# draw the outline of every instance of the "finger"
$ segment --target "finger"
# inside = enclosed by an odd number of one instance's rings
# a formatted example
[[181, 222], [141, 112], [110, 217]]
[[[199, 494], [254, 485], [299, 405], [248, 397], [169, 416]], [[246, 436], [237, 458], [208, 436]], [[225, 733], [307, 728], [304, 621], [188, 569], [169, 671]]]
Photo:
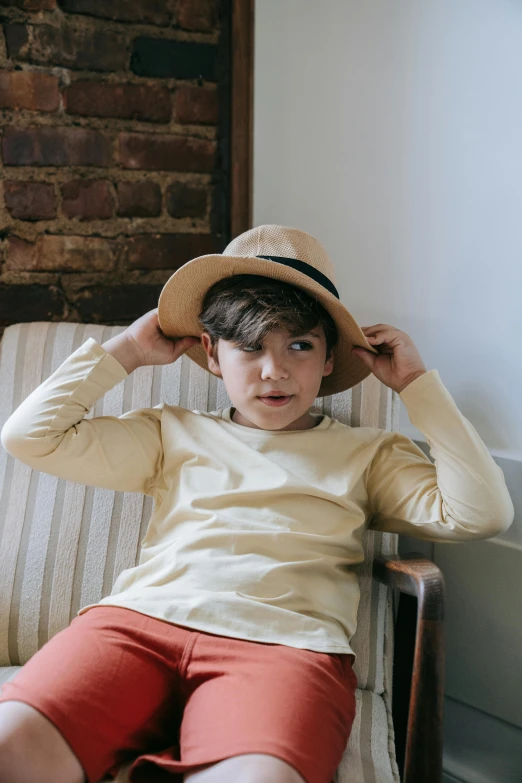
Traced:
[[177, 341], [175, 345], [175, 349], [177, 356], [182, 355], [195, 345], [194, 341], [189, 343], [187, 338], [182, 338]]
[[369, 327], [365, 327], [365, 330], [370, 333], [375, 333], [381, 331], [395, 330], [398, 331], [394, 326], [387, 324], [383, 324], [379, 323], [381, 324], [376, 324]]
[[381, 353], [384, 352], [393, 352], [393, 348], [391, 346], [391, 342], [381, 337], [375, 338], [369, 338], [369, 344], [374, 348]]
[[398, 335], [400, 330], [398, 330], [392, 327], [387, 328], [389, 329], [383, 329], [376, 332], [372, 334], [367, 336], [368, 341], [371, 343], [379, 344], [383, 342], [389, 342], [393, 339]]

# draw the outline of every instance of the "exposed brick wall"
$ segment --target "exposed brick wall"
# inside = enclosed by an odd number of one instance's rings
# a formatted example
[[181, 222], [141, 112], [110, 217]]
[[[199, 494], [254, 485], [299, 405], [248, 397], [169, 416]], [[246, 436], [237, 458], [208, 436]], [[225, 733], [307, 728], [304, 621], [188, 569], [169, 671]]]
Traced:
[[24, 321], [68, 321], [128, 324], [156, 305], [162, 286], [175, 270], [195, 256], [222, 251], [229, 241], [230, 0], [0, 0], [0, 306], [0, 337], [7, 324]]

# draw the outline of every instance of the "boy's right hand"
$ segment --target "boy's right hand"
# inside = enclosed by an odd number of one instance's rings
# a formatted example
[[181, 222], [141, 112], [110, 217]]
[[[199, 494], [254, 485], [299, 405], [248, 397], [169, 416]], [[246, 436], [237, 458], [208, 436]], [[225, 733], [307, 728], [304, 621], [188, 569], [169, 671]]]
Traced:
[[[154, 308], [133, 322], [125, 331], [103, 344], [104, 349], [116, 356], [129, 372], [139, 366], [150, 365], [161, 365], [173, 363], [192, 346], [200, 343], [200, 337], [190, 336], [179, 338], [171, 338], [164, 336], [159, 325], [158, 314], [158, 308]], [[125, 356], [122, 362], [123, 352], [125, 352]]]

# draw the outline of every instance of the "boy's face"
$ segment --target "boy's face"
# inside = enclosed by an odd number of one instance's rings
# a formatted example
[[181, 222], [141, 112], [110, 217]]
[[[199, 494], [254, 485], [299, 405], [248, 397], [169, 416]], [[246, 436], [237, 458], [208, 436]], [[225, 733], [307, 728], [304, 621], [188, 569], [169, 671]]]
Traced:
[[[326, 362], [326, 340], [323, 326], [319, 325], [306, 334], [291, 338], [284, 329], [270, 332], [259, 347], [241, 350], [235, 343], [219, 338], [218, 347], [218, 363], [213, 359], [209, 333], [203, 331], [201, 343], [207, 354], [209, 371], [222, 378], [234, 408], [232, 420], [240, 425], [267, 430], [296, 430], [313, 428], [318, 422], [308, 412], [315, 400], [323, 378], [333, 371], [334, 360], [333, 356]], [[289, 401], [278, 407], [267, 405], [258, 398], [274, 390], [292, 397]]]

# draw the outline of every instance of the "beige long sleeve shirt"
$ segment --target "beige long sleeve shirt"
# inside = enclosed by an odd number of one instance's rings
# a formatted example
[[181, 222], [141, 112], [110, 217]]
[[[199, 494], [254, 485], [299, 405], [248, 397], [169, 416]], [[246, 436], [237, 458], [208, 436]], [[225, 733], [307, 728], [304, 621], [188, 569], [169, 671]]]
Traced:
[[121, 606], [179, 625], [219, 635], [327, 652], [353, 653], [350, 641], [356, 629], [359, 588], [354, 567], [363, 561], [362, 535], [365, 528], [402, 533], [428, 540], [456, 542], [493, 537], [509, 528], [515, 514], [503, 473], [472, 425], [460, 412], [436, 370], [429, 371], [408, 385], [400, 394], [412, 422], [427, 438], [435, 464], [404, 434], [366, 427], [353, 428], [325, 415], [312, 430], [270, 431], [246, 427], [231, 421], [232, 407], [207, 413], [166, 404], [133, 410], [121, 416], [85, 417], [98, 399], [129, 375], [122, 365], [91, 337], [13, 411], [0, 433], [1, 443], [10, 454], [35, 469], [77, 483], [151, 495], [155, 502], [137, 565], [120, 573], [109, 596], [79, 610], [78, 615], [99, 604]]

